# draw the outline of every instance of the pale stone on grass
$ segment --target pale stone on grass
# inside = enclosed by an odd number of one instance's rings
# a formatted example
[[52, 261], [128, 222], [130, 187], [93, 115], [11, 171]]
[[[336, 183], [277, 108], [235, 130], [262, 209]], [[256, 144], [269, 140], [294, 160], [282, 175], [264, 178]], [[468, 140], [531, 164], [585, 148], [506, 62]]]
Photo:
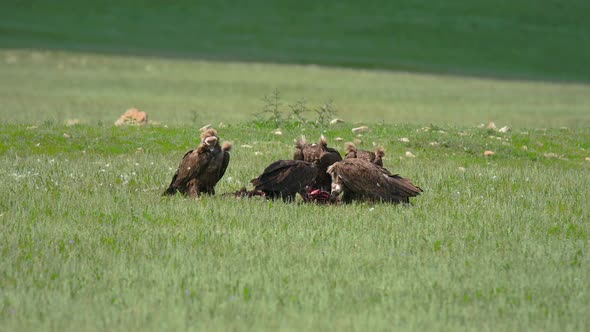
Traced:
[[494, 155], [495, 154], [494, 151], [488, 150], [487, 149], [484, 153], [484, 156], [489, 157]]
[[66, 126], [72, 126], [81, 124], [83, 122], [79, 119], [69, 119], [65, 121]]
[[352, 128], [352, 132], [356, 134], [366, 132], [370, 131], [368, 126], [359, 126], [361, 127]]
[[410, 158], [414, 158], [416, 157], [412, 152], [408, 151], [406, 151], [405, 154], [406, 157]]

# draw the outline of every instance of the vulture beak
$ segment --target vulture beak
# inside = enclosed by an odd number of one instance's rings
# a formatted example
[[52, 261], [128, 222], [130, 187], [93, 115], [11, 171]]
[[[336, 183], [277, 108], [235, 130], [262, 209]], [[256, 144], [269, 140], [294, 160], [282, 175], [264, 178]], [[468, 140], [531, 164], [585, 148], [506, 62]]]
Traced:
[[211, 137], [207, 137], [204, 141], [204, 143], [208, 146], [211, 151], [213, 150], [218, 140], [218, 138], [214, 136], [209, 136]]
[[342, 189], [341, 185], [333, 182], [331, 186], [331, 194], [333, 197], [337, 197], [342, 191]]

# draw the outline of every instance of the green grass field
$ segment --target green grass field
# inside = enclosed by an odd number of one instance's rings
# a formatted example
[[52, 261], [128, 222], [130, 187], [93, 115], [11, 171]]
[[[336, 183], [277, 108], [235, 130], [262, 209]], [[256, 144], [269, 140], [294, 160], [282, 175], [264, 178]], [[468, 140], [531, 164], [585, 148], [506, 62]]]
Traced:
[[[364, 4], [295, 2], [272, 5], [259, 1], [243, 9], [227, 2], [170, 4], [143, 1], [91, 4], [68, 2], [21, 1], [0, 3], [0, 185], [0, 331], [271, 330], [510, 330], [585, 331], [590, 325], [590, 255], [590, 93], [588, 3], [574, 0], [566, 6], [548, 1], [432, 4], [415, 0]], [[385, 167], [408, 178], [425, 190], [410, 206], [358, 203], [345, 206], [322, 206], [230, 198], [220, 195], [240, 189], [274, 160], [292, 157], [294, 139], [303, 134], [311, 141], [325, 134], [331, 146], [343, 151], [343, 142], [361, 138], [360, 148], [385, 147]], [[217, 127], [223, 140], [234, 142], [230, 167], [216, 188], [219, 195], [196, 200], [179, 197], [161, 198], [183, 154], [197, 144], [198, 128], [209, 123]], [[293, 121], [290, 106], [304, 99], [311, 110], [331, 101], [344, 123], [333, 125], [317, 123], [314, 111], [304, 112], [305, 122]], [[130, 106], [147, 111], [153, 124], [118, 128], [112, 124]], [[281, 121], [256, 119], [275, 90], [280, 94]], [[504, 134], [478, 125], [490, 122], [513, 128]], [[350, 129], [364, 123], [372, 129], [358, 138]], [[493, 150], [496, 155], [484, 158], [484, 150]], [[65, 125], [76, 118], [79, 125]]]

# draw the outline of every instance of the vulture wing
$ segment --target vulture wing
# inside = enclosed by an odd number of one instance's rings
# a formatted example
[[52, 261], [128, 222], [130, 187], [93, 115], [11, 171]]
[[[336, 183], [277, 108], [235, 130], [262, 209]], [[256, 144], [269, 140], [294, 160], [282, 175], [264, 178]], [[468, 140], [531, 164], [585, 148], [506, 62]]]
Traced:
[[396, 174], [394, 175], [385, 169], [365, 160], [356, 158], [357, 159], [347, 159], [335, 165], [335, 173], [340, 177], [346, 189], [357, 196], [366, 197], [371, 199], [395, 202], [408, 202], [410, 197], [417, 196], [422, 190], [414, 185], [408, 180]]
[[164, 194], [174, 194], [177, 190], [183, 193], [187, 193], [187, 183], [192, 179], [197, 177], [205, 170], [207, 165], [211, 160], [212, 155], [209, 153], [200, 153], [200, 148], [195, 150], [192, 150], [186, 153], [181, 161], [177, 170], [171, 182], [169, 187]]
[[219, 179], [221, 179], [225, 173], [230, 161], [230, 157], [229, 150], [222, 150], [223, 158], [221, 166], [219, 175]]
[[307, 162], [296, 160], [280, 160], [269, 165], [259, 177], [250, 181], [254, 185], [256, 190], [289, 193], [296, 193], [300, 191], [312, 182], [315, 178], [317, 176], [318, 170], [313, 164]]

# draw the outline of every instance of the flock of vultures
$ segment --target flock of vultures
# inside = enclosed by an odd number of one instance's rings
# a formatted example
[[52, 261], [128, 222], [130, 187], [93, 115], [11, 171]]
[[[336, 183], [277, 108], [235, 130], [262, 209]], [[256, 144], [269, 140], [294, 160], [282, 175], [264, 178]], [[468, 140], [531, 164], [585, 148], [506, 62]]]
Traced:
[[[318, 144], [310, 144], [303, 138], [296, 141], [295, 151], [292, 160], [279, 160], [272, 163], [258, 177], [249, 181], [255, 188], [249, 191], [245, 187], [231, 195], [238, 197], [264, 196], [268, 199], [281, 199], [285, 201], [294, 201], [298, 192], [304, 202], [329, 203], [360, 201], [403, 203], [409, 203], [409, 198], [420, 194], [422, 189], [414, 185], [411, 181], [389, 171], [383, 167], [382, 159], [384, 155], [383, 149], [379, 148], [374, 152], [359, 150], [351, 143], [347, 143], [347, 151], [344, 160], [338, 151], [327, 146], [327, 140], [322, 136]], [[216, 129], [208, 128], [201, 133], [201, 145], [185, 154], [168, 188], [163, 195], [172, 195], [179, 193], [193, 197], [198, 197], [202, 194], [215, 195], [215, 186], [225, 173], [230, 161], [231, 144], [226, 142], [222, 147]]]

